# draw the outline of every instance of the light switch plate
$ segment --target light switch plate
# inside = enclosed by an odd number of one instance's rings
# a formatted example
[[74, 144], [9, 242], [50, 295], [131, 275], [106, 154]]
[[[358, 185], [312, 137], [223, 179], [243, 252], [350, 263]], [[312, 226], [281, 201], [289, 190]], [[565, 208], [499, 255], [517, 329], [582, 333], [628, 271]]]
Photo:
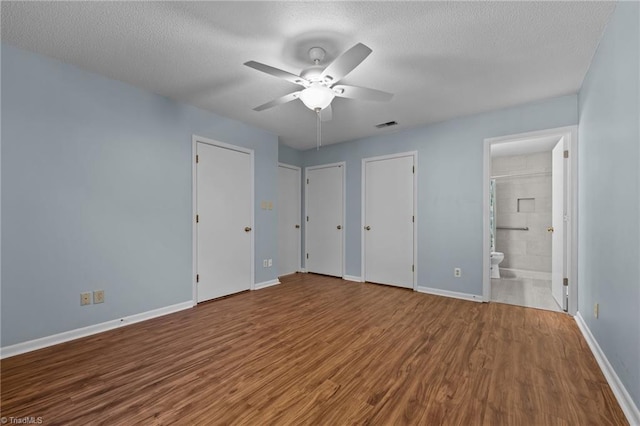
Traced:
[[93, 292], [93, 303], [95, 304], [104, 303], [104, 290], [97, 290]]

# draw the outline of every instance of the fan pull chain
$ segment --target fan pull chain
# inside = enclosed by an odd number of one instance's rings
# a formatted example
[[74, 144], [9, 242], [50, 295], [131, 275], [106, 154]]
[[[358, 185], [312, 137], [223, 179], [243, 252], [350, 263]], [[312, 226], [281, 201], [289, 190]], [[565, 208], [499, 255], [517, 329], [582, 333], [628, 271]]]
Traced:
[[321, 145], [321, 109], [316, 107], [315, 111], [317, 116], [317, 149], [318, 151]]

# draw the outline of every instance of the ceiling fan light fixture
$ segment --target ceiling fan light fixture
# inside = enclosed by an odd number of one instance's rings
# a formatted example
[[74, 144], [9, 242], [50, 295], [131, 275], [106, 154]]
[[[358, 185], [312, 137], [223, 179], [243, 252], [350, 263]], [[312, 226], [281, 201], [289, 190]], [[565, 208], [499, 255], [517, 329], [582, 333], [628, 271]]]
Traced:
[[299, 97], [308, 109], [314, 110], [323, 109], [330, 105], [336, 94], [329, 88], [318, 83], [313, 83], [311, 86], [305, 89], [300, 93]]

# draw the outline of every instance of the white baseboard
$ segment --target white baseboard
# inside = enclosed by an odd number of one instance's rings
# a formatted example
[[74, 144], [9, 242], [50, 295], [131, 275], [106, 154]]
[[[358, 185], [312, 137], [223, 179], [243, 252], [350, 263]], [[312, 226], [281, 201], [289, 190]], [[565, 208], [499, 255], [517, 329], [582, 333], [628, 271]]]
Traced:
[[634, 402], [605, 355], [580, 313], [581, 312], [577, 312], [574, 318], [604, 375], [624, 413], [630, 425], [640, 425], [640, 411]]
[[453, 298], [477, 302], [483, 302], [483, 299], [481, 295], [477, 295], [458, 292], [426, 287], [422, 286], [418, 286], [416, 289], [417, 292], [441, 296]]
[[346, 275], [345, 274], [342, 278], [345, 280], [349, 281], [358, 282], [363, 282], [362, 278], [358, 276]]
[[307, 272], [306, 268], [300, 268], [299, 272], [302, 273], [307, 273]]
[[29, 352], [69, 341], [103, 332], [124, 326], [173, 313], [194, 307], [192, 300], [161, 308], [93, 325], [48, 336], [4, 347], [0, 349], [0, 359], [2, 359]]
[[257, 290], [280, 284], [280, 281], [277, 279], [271, 279], [273, 280], [265, 281], [260, 283], [256, 283], [254, 286], [253, 290]]

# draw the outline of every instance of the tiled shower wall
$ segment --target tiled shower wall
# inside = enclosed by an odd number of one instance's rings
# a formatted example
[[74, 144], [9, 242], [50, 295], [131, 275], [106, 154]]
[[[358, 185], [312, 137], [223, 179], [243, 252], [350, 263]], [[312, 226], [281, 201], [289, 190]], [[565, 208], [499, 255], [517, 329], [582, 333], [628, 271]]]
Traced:
[[[551, 273], [551, 234], [546, 229], [551, 226], [552, 214], [552, 191], [551, 168], [552, 160], [551, 151], [539, 153], [513, 156], [492, 157], [491, 175], [496, 177], [496, 227], [528, 227], [529, 231], [497, 229], [496, 251], [503, 252], [505, 257], [499, 267]], [[522, 174], [534, 176], [521, 176], [499, 177], [506, 175], [522, 175]]]

